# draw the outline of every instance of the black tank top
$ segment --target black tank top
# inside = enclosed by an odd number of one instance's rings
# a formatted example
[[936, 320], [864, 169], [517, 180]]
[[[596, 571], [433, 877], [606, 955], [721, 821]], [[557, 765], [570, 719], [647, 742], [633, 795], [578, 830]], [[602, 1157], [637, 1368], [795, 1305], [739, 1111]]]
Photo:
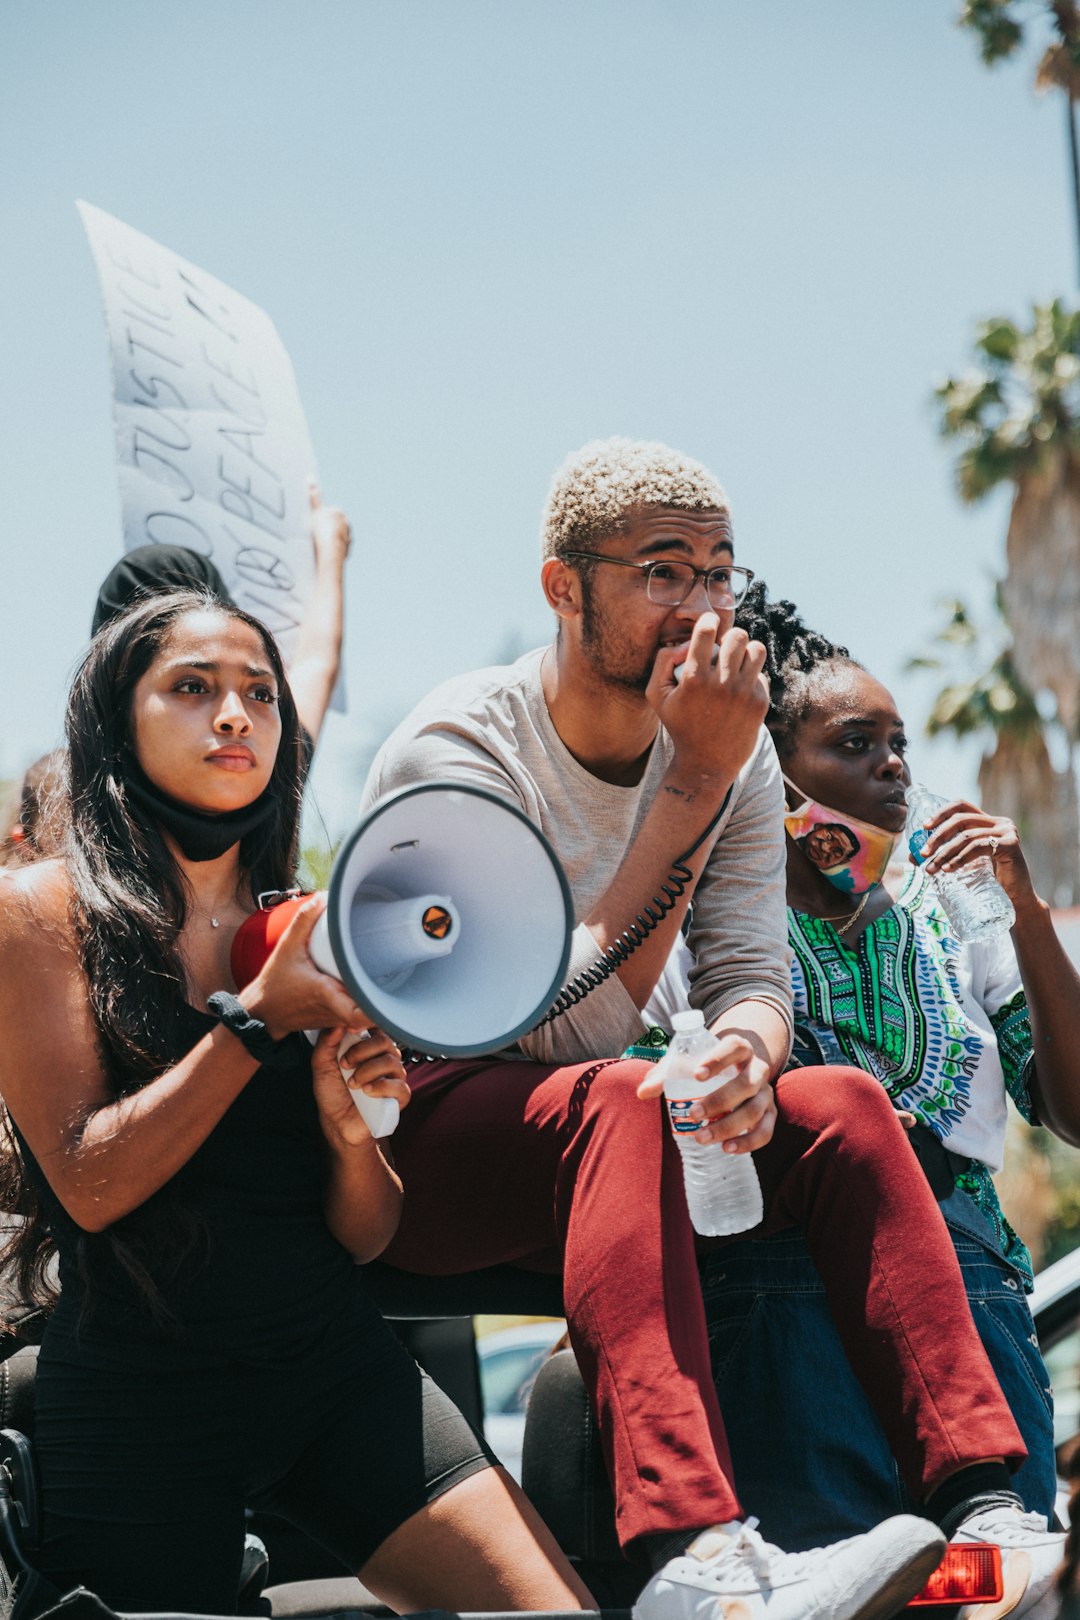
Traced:
[[[129, 1240], [153, 1279], [166, 1320], [155, 1314], [103, 1235], [86, 1233], [67, 1215], [20, 1135], [27, 1168], [42, 1198], [59, 1250], [61, 1300], [48, 1325], [49, 1338], [70, 1337], [83, 1345], [136, 1338], [259, 1360], [276, 1360], [312, 1346], [356, 1283], [355, 1262], [326, 1226], [322, 1206], [325, 1148], [312, 1091], [309, 1042], [300, 1034], [289, 1039], [296, 1063], [280, 1068], [260, 1067], [201, 1146], [166, 1186], [111, 1230]], [[177, 1059], [215, 1026], [212, 1016], [187, 1007]]]

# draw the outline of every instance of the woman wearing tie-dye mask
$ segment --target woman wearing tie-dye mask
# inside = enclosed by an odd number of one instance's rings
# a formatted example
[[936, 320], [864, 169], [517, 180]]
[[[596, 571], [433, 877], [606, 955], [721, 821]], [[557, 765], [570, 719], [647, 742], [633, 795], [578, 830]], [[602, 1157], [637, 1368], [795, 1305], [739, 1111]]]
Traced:
[[[1016, 827], [965, 802], [956, 801], [931, 822], [924, 869], [908, 864], [903, 844], [909, 777], [905, 728], [892, 695], [843, 649], [807, 629], [790, 602], [769, 602], [756, 584], [737, 614], [740, 626], [767, 647], [771, 702], [767, 723], [777, 748], [786, 794], [788, 921], [796, 1021], [794, 1063], [855, 1066], [878, 1078], [902, 1116], [955, 1242], [976, 1324], [1030, 1453], [1011, 1483], [1026, 1511], [1015, 1517], [1038, 1542], [1040, 1516], [1052, 1516], [1055, 1478], [1051, 1395], [1025, 1296], [1031, 1285], [1031, 1258], [1001, 1211], [990, 1174], [1002, 1164], [1008, 1097], [1026, 1119], [1080, 1142], [1080, 982], [1032, 885]], [[888, 1447], [851, 1374], [801, 1236], [786, 1232], [773, 1239], [741, 1239], [706, 1257], [701, 1266], [717, 1380], [735, 1468], [768, 1533], [793, 1546], [852, 1530], [895, 1510], [904, 1499]], [[926, 874], [958, 867], [988, 854], [1017, 911], [1012, 936], [964, 946], [955, 939]], [[666, 1027], [677, 996], [671, 965], [645, 1016]], [[1049, 1593], [1031, 1608], [1022, 1595], [998, 1611], [1043, 1618]], [[810, 1479], [833, 1506], [829, 1521], [811, 1503]], [[763, 1435], [759, 1414], [766, 1408], [776, 1416]], [[794, 1420], [803, 1444], [790, 1444]]]

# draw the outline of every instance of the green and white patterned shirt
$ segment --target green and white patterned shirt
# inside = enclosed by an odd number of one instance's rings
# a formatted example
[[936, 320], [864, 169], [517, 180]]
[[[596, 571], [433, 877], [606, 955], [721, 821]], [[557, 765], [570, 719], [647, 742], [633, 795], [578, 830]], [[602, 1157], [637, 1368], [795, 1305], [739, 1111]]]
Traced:
[[[982, 945], [960, 945], [925, 876], [914, 868], [895, 904], [848, 946], [831, 924], [788, 908], [796, 1034], [791, 1065], [852, 1065], [879, 1078], [897, 1109], [909, 1110], [954, 1152], [971, 1161], [956, 1183], [992, 1220], [1003, 1253], [1031, 1286], [1032, 1267], [1028, 1251], [1004, 1217], [991, 1176], [1002, 1162], [1009, 1095], [1024, 1118], [1031, 1121], [1032, 1039], [1026, 999], [1009, 934]], [[645, 1020], [669, 1029], [671, 1013], [684, 1005], [689, 953], [680, 941], [645, 1012]]]
[[1007, 1094], [1030, 1123], [1032, 1042], [1027, 1003], [1009, 934], [980, 945], [959, 944], [924, 874], [913, 869], [894, 907], [875, 920], [849, 948], [830, 924], [788, 908], [796, 1027], [796, 1059], [804, 1063], [851, 1064], [878, 1077], [897, 1108], [909, 1110], [952, 1150], [972, 1161], [956, 1182], [993, 1221], [1003, 1253], [1031, 1284], [1031, 1257], [1003, 1215], [990, 1174], [1003, 1164]]

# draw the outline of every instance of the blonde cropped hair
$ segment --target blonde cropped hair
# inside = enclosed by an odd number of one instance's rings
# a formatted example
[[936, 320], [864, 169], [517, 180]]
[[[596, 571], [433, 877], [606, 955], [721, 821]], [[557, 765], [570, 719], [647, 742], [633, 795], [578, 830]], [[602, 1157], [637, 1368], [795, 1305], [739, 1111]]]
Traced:
[[706, 467], [659, 442], [613, 437], [588, 443], [568, 457], [555, 474], [542, 518], [541, 543], [543, 559], [583, 547], [619, 531], [632, 511], [645, 506], [665, 506], [685, 511], [730, 510], [723, 488]]

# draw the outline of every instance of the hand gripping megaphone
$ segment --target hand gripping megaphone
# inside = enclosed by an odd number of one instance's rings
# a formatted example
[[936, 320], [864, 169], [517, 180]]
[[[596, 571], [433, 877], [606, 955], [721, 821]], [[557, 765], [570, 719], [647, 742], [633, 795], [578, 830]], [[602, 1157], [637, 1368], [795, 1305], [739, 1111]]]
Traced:
[[[326, 910], [313, 931], [308, 949], [320, 969], [341, 979], [359, 1008], [400, 1044], [425, 1053], [463, 1058], [503, 1049], [537, 1024], [550, 1008], [563, 982], [569, 957], [573, 912], [569, 885], [550, 843], [522, 812], [483, 788], [437, 781], [397, 790], [374, 804], [342, 845], [331, 874]], [[255, 912], [236, 933], [232, 956], [233, 977], [240, 988], [257, 975], [300, 900]], [[397, 1124], [398, 1104], [354, 1089], [352, 1097], [375, 1137], [389, 1135]]]

